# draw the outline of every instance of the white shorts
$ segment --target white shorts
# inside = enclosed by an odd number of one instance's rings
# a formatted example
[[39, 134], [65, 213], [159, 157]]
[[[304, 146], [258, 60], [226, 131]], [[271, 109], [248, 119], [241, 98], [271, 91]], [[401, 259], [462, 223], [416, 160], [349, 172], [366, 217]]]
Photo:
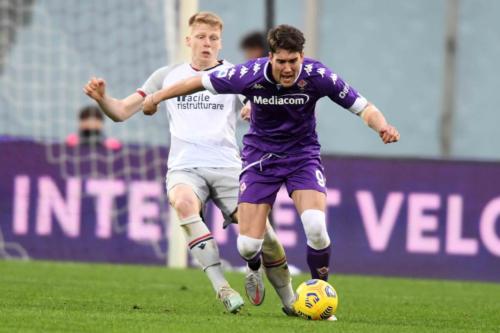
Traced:
[[225, 221], [224, 225], [226, 226], [228, 222], [237, 222], [232, 220], [232, 215], [236, 212], [237, 208], [239, 188], [239, 180], [240, 168], [223, 168], [202, 167], [198, 168], [193, 168], [177, 170], [168, 170], [166, 180], [167, 193], [175, 186], [179, 184], [185, 184], [191, 186], [194, 192], [200, 200], [204, 207], [210, 198], [221, 211], [224, 217]]

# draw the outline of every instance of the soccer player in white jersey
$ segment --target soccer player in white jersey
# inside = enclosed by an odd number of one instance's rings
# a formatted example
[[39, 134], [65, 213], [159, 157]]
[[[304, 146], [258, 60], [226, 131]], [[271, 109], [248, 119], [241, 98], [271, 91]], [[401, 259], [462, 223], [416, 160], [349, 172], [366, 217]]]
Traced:
[[[236, 107], [242, 105], [237, 95], [214, 95], [208, 92], [203, 92], [171, 100], [166, 103], [168, 118], [170, 122], [171, 144], [168, 163], [167, 182], [168, 197], [171, 205], [176, 211], [188, 241], [191, 255], [196, 258], [209, 278], [218, 297], [229, 312], [237, 313], [244, 304], [240, 295], [230, 287], [222, 272], [217, 244], [213, 239], [212, 235], [202, 219], [203, 207], [209, 198], [220, 208], [226, 220], [236, 221], [237, 200], [239, 188], [239, 174], [241, 170], [241, 162], [235, 136], [235, 128], [237, 116]], [[163, 67], [154, 72], [140, 89], [120, 101], [105, 94], [105, 80], [93, 77], [84, 88], [85, 93], [98, 102], [105, 114], [115, 121], [123, 121], [140, 111], [144, 98], [182, 79], [194, 76], [198, 76], [231, 67], [229, 63], [217, 60], [221, 45], [222, 20], [215, 14], [201, 11], [189, 19], [190, 35], [186, 37], [186, 42], [191, 51], [191, 62]], [[285, 307], [290, 307], [294, 297], [291, 285], [291, 281], [284, 250], [268, 222], [262, 252], [262, 257], [266, 274]], [[252, 304], [260, 306], [264, 297], [264, 287], [261, 269], [249, 267], [245, 285], [247, 295]]]

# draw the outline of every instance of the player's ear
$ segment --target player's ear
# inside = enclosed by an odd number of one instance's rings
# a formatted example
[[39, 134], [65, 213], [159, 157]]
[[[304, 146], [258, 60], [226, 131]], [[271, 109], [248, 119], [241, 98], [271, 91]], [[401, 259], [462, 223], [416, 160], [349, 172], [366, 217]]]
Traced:
[[191, 38], [190, 36], [186, 36], [185, 38], [185, 42], [187, 47], [191, 47]]
[[273, 54], [270, 50], [269, 52], [269, 61], [272, 61], [273, 57]]

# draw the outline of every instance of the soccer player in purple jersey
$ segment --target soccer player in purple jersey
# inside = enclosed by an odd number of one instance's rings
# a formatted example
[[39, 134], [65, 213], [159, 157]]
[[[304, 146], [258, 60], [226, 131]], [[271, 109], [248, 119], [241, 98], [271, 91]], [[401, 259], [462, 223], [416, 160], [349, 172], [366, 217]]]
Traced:
[[305, 40], [302, 32], [292, 26], [281, 25], [269, 31], [268, 38], [270, 53], [268, 58], [261, 58], [201, 77], [189, 78], [147, 97], [144, 104], [144, 112], [154, 114], [158, 103], [163, 100], [207, 89], [215, 94], [242, 94], [251, 101], [251, 126], [243, 141], [243, 168], [240, 178], [240, 188], [238, 209], [240, 232], [237, 242], [239, 252], [253, 270], [259, 268], [266, 216], [274, 202], [280, 186], [284, 183], [301, 218], [307, 239], [307, 261], [313, 278], [328, 280], [330, 249], [330, 241], [325, 221], [326, 194], [325, 179], [320, 157], [320, 147], [316, 130], [315, 105], [320, 98], [327, 96], [333, 101], [361, 118], [371, 128], [376, 131], [385, 144], [397, 142], [400, 136], [396, 128], [388, 124], [382, 113], [340, 77], [318, 61], [304, 57], [303, 50]]

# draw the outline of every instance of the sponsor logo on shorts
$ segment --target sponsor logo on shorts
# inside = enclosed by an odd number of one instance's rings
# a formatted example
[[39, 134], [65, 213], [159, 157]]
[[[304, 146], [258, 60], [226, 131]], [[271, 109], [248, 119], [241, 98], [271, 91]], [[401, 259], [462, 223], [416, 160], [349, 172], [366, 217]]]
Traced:
[[243, 193], [246, 189], [246, 183], [244, 182], [243, 181], [240, 185], [240, 193]]

